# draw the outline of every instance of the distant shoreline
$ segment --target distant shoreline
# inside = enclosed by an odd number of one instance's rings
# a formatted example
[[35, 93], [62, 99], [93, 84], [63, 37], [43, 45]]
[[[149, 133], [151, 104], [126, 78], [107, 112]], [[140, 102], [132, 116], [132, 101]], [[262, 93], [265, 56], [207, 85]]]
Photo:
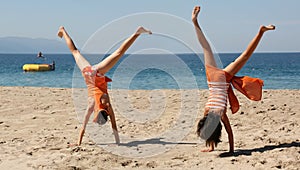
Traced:
[[[261, 52], [254, 52], [254, 54], [270, 54], [274, 53], [279, 54], [300, 54], [300, 51], [296, 52], [298, 51], [293, 52], [292, 50], [291, 52], [289, 51], [283, 52], [285, 51], [272, 52], [268, 51], [264, 52], [263, 51]], [[23, 55], [21, 54], [30, 55], [37, 55], [38, 51], [36, 52], [23, 52], [25, 53], [19, 52], [0, 52], [0, 55], [6, 55], [4, 54], [15, 55]], [[71, 55], [71, 53], [52, 53], [43, 52], [44, 55], [48, 55], [46, 54], [53, 55], [57, 54], [62, 55]], [[84, 55], [108, 55], [110, 54], [100, 53], [81, 53]], [[124, 55], [157, 55], [161, 53], [142, 54], [135, 54], [127, 53]], [[216, 54], [239, 54], [242, 52], [219, 52]], [[175, 54], [181, 55], [192, 54], [196, 54], [194, 53], [176, 53]], [[201, 54], [203, 53], [198, 53]]]

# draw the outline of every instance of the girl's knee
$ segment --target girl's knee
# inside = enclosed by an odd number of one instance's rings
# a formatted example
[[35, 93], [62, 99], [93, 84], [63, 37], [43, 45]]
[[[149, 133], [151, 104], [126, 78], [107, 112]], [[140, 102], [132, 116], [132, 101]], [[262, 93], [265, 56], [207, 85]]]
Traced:
[[75, 57], [79, 55], [81, 55], [79, 50], [77, 49], [73, 49], [75, 50], [71, 50], [71, 52]]

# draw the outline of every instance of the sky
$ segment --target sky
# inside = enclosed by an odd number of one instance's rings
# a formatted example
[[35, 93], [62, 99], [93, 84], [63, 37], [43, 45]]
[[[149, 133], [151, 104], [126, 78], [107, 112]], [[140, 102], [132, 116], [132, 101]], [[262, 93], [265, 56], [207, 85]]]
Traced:
[[[174, 45], [171, 40], [161, 40], [164, 38], [158, 35], [166, 35], [174, 38], [182, 44], [188, 45], [195, 42], [196, 37], [191, 22], [191, 11], [195, 5], [201, 6], [199, 21], [202, 28], [213, 47], [218, 52], [242, 52], [257, 32], [260, 25], [265, 25], [272, 24], [276, 25], [276, 31], [267, 33], [257, 49], [258, 52], [300, 52], [300, 9], [300, 0], [253, 0], [249, 1], [235, 0], [224, 1], [210, 0], [141, 0], [46, 0], [11, 0], [7, 1], [1, 0], [0, 4], [0, 18], [1, 24], [0, 33], [0, 37], [14, 36], [21, 37], [40, 38], [55, 39], [59, 40], [56, 35], [59, 26], [63, 25], [68, 31], [79, 48], [86, 48], [93, 43], [102, 47], [109, 47], [121, 41], [124, 36], [134, 31], [134, 27], [142, 24], [156, 33], [148, 42], [157, 42], [153, 44], [165, 44], [161, 46], [151, 46], [151, 48], [167, 48], [168, 51], [175, 51], [179, 49], [184, 52], [186, 48], [179, 48], [180, 44]], [[96, 41], [92, 41], [98, 34], [101, 39]], [[144, 37], [137, 41], [143, 45], [143, 39], [148, 39]], [[132, 52], [138, 51], [140, 46], [137, 45]], [[137, 20], [133, 18], [139, 16]], [[102, 45], [106, 43], [111, 45]], [[169, 47], [165, 47], [166, 43]]]

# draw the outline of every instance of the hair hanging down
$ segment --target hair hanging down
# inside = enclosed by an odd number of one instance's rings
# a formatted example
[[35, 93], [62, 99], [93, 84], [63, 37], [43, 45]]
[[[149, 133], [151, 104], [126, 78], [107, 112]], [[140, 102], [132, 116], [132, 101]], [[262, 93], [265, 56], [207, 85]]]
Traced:
[[[206, 139], [206, 146], [210, 146], [208, 145], [212, 142], [214, 142], [216, 147], [217, 147], [218, 143], [219, 143], [221, 142], [220, 137], [221, 139], [221, 134], [222, 126], [219, 120], [217, 124], [217, 125], [214, 130], [213, 133], [209, 127], [208, 129], [206, 124], [210, 122], [207, 122], [207, 120], [208, 116], [206, 114], [200, 121], [199, 119], [197, 130], [197, 135], [203, 139]], [[205, 137], [205, 134], [212, 134], [208, 137]], [[205, 128], [203, 127], [206, 126]], [[211, 122], [210, 124], [212, 124]], [[208, 126], [210, 126], [209, 124]]]
[[98, 124], [103, 125], [107, 122], [108, 118], [108, 116], [107, 111], [103, 110], [102, 110], [100, 111], [99, 112], [99, 113], [97, 121]]

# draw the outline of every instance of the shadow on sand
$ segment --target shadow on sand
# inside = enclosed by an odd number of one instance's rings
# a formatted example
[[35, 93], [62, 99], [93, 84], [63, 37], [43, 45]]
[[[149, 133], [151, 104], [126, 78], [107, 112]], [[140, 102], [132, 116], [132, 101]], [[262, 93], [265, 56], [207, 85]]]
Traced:
[[173, 142], [163, 141], [164, 138], [151, 138], [151, 139], [135, 141], [133, 141], [126, 143], [122, 143], [119, 145], [124, 146], [131, 147], [135, 147], [139, 145], [153, 144], [164, 145], [178, 145], [176, 144], [183, 145], [195, 145], [198, 143], [188, 142]]
[[251, 149], [241, 149], [237, 150], [233, 153], [225, 152], [220, 154], [219, 157], [226, 157], [235, 156], [235, 157], [243, 155], [249, 156], [252, 155], [253, 152], [264, 152], [276, 149], [283, 148], [281, 149], [285, 148], [296, 147], [300, 147], [300, 142], [292, 142], [290, 143], [285, 143], [277, 145], [268, 145], [263, 147]]

